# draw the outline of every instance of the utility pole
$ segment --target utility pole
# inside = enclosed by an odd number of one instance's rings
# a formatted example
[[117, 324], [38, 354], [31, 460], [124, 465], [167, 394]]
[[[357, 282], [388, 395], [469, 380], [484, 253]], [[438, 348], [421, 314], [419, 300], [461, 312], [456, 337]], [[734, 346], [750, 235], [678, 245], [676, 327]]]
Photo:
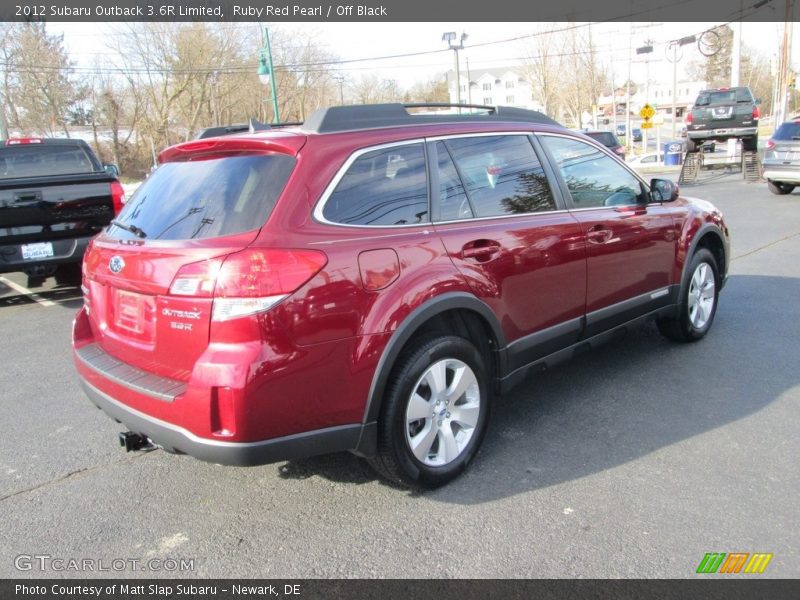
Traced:
[[472, 105], [471, 84], [471, 76], [469, 64], [469, 59], [467, 56], [466, 60], [467, 84], [468, 103]]
[[6, 139], [9, 137], [7, 123], [5, 117], [4, 108], [0, 108], [0, 139]]
[[781, 51], [777, 76], [778, 81], [777, 100], [777, 104], [775, 118], [775, 127], [786, 120], [787, 110], [787, 100], [790, 92], [788, 82], [790, 68], [793, 27], [793, 20], [794, 0], [786, 0], [784, 31]]
[[[741, 17], [733, 26], [732, 55], [730, 85], [731, 87], [735, 87], [739, 86], [740, 75], [741, 55], [742, 23]], [[740, 0], [740, 15], [742, 14], [743, 6], [743, 0]]]
[[338, 82], [340, 94], [340, 105], [344, 105], [343, 90], [343, 85], [345, 80], [344, 76], [340, 75], [334, 75], [334, 79]]
[[677, 88], [677, 64], [679, 60], [678, 53], [678, 49], [684, 45], [691, 44], [696, 42], [696, 36], [692, 35], [670, 41], [667, 48], [672, 50], [672, 56], [671, 61], [673, 65], [672, 98], [672, 139], [676, 139], [677, 110], [676, 106]]
[[625, 107], [626, 116], [625, 120], [626, 126], [625, 132], [626, 142], [626, 146], [629, 151], [632, 150], [632, 141], [630, 116], [631, 104], [631, 92], [630, 88], [631, 84], [632, 47], [632, 40], [633, 36], [632, 23], [629, 23], [628, 69], [626, 88], [626, 109]]

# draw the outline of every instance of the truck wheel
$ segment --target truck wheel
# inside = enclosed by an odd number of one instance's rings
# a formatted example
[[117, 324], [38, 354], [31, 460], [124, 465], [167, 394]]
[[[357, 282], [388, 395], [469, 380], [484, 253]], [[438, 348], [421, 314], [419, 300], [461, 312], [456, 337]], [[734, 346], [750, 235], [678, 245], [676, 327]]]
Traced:
[[438, 335], [422, 339], [399, 359], [390, 377], [378, 428], [378, 452], [369, 462], [381, 475], [391, 481], [414, 487], [436, 487], [451, 481], [465, 469], [478, 450], [487, 427], [489, 414], [489, 393], [487, 373], [483, 357], [473, 344], [461, 337]]
[[785, 195], [790, 193], [794, 190], [795, 186], [790, 184], [772, 181], [768, 179], [768, 188], [773, 194], [780, 195]]
[[700, 248], [694, 255], [687, 269], [681, 291], [682, 297], [679, 302], [678, 313], [676, 317], [660, 319], [656, 322], [662, 335], [674, 341], [691, 342], [699, 340], [705, 336], [711, 327], [716, 312], [719, 289], [719, 271], [713, 254], [707, 248]]

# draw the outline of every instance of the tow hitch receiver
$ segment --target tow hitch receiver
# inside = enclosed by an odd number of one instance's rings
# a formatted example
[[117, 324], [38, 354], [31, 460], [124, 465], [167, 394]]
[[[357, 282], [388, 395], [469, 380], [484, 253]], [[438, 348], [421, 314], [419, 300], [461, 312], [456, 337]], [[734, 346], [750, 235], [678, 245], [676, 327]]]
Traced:
[[150, 440], [147, 437], [137, 433], [128, 431], [129, 432], [119, 432], [119, 438], [120, 446], [125, 448], [126, 452], [136, 451], [152, 447]]

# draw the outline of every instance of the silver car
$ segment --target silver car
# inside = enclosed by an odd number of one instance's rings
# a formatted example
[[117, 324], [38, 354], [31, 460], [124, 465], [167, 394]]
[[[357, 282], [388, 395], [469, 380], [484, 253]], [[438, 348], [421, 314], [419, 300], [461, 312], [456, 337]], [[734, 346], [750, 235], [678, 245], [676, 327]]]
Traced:
[[781, 124], [767, 143], [763, 161], [763, 177], [767, 180], [769, 189], [772, 193], [780, 195], [791, 193], [796, 185], [800, 185], [800, 117]]

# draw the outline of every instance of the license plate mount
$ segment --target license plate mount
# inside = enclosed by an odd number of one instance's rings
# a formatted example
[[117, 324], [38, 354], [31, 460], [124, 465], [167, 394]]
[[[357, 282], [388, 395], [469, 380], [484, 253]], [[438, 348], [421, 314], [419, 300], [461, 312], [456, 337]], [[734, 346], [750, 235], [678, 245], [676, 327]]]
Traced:
[[143, 334], [145, 313], [144, 315], [145, 303], [143, 297], [139, 294], [129, 292], [121, 290], [116, 290], [115, 301], [115, 325], [119, 328], [137, 334]]
[[40, 243], [25, 244], [20, 246], [21, 253], [23, 260], [38, 260], [53, 257], [54, 253], [53, 244], [50, 242], [38, 242]]

